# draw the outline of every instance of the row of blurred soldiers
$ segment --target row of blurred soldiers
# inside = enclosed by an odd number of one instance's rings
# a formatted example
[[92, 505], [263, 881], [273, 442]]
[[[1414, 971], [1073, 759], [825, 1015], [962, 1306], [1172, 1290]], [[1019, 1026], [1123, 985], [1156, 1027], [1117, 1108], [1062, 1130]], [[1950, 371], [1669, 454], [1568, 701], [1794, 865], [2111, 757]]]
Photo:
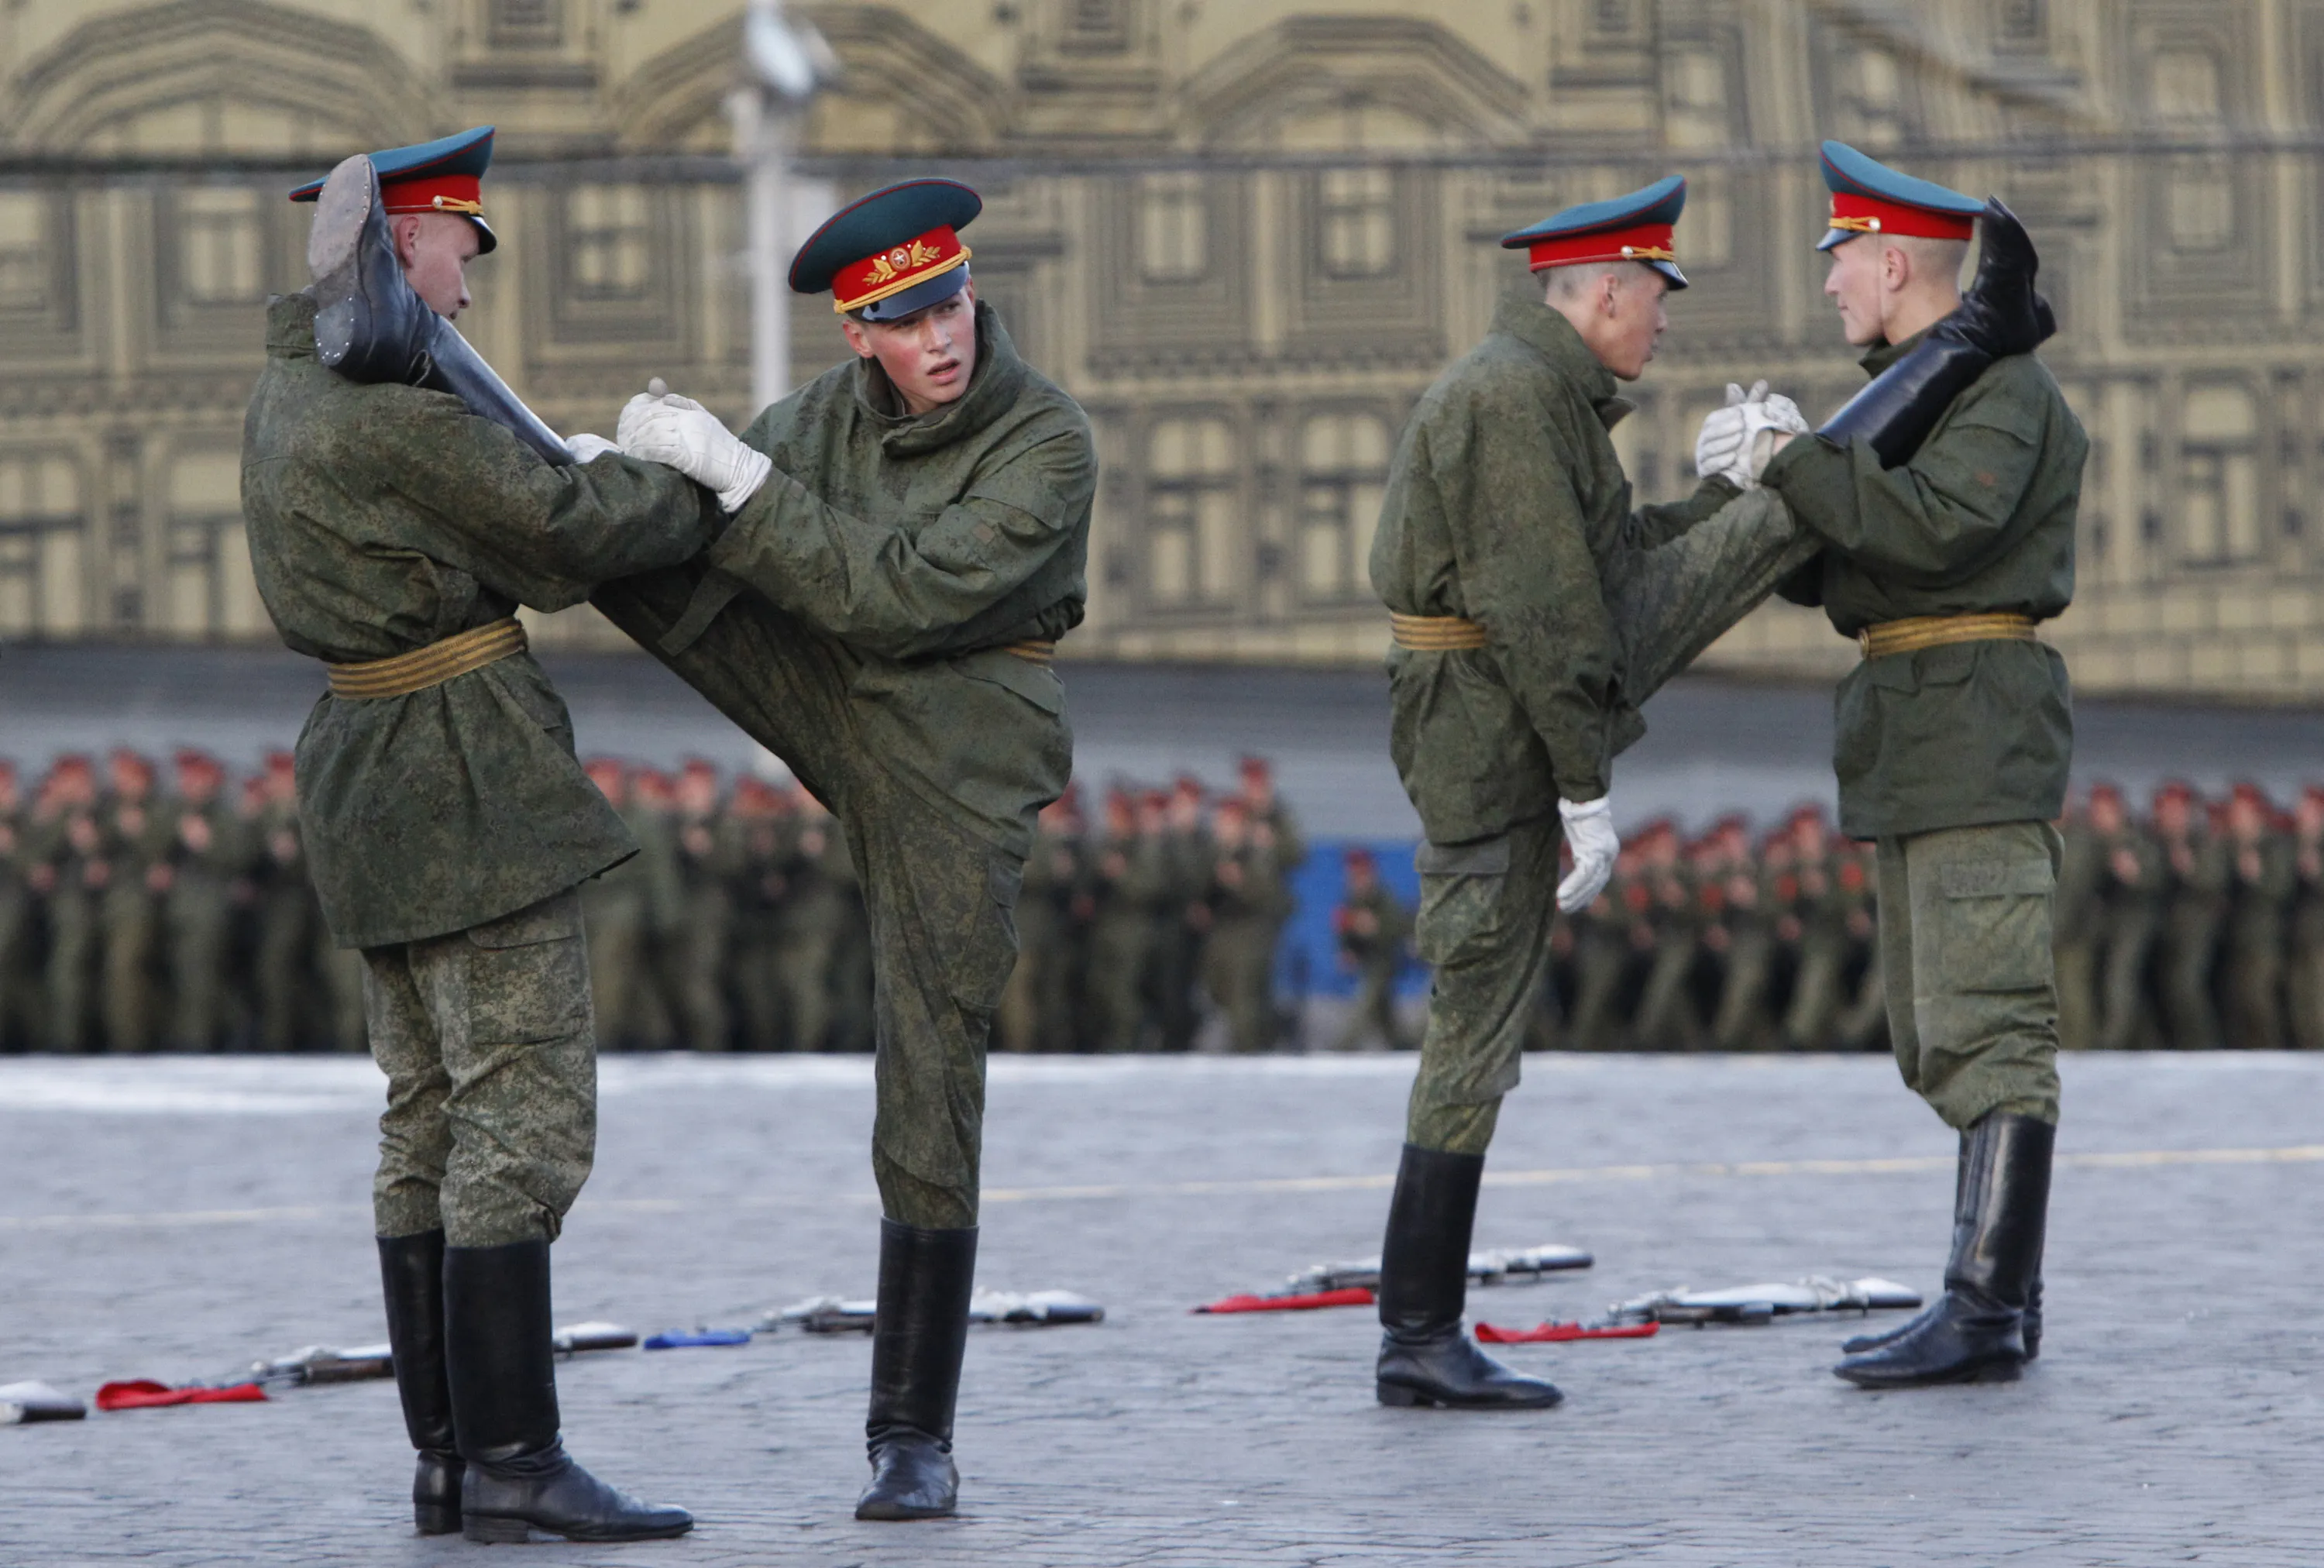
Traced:
[[[1531, 1025], [1535, 1047], [1591, 1050], [1884, 1049], [1887, 1032], [1878, 955], [1873, 846], [1836, 839], [1820, 810], [1804, 807], [1755, 848], [1741, 819], [1728, 819], [1691, 844], [1665, 820], [1631, 833], [1608, 890], [1581, 918], [1557, 925], [1543, 1003]], [[2177, 782], [2156, 790], [2147, 821], [2134, 821], [2119, 789], [2101, 783], [2061, 824], [2062, 852], [2052, 918], [2061, 1046], [2069, 1049], [2324, 1049], [2324, 786], [2310, 786], [2288, 813], [2249, 783], [2213, 803]], [[1343, 963], [1363, 975], [1347, 1043], [1369, 1032], [1372, 1043], [1406, 1045], [1390, 998], [1411, 922], [1402, 905], [1381, 886], [1368, 853], [1349, 853], [1348, 898], [1336, 917]]]
[[[363, 1049], [360, 957], [331, 945], [305, 872], [290, 754], [278, 752], [236, 786], [215, 758], [181, 751], [165, 791], [152, 762], [127, 752], [60, 757], [25, 800], [14, 766], [0, 761], [0, 1045], [59, 1051]], [[1165, 789], [1112, 789], [1091, 822], [1074, 791], [1045, 812], [1017, 909], [1022, 957], [996, 1016], [996, 1048], [1022, 1051], [1186, 1050], [1214, 1010], [1231, 1049], [1257, 1052], [1301, 1044], [1297, 998], [1278, 996], [1276, 963], [1305, 845], [1263, 759], [1245, 759], [1237, 789], [1213, 798], [1191, 776]], [[637, 835], [641, 855], [584, 888], [600, 1039], [608, 1047], [868, 1051], [872, 1012], [869, 932], [844, 835], [807, 792], [690, 761], [675, 774], [596, 759], [588, 771]], [[1738, 816], [1690, 842], [1667, 820], [1633, 831], [1601, 899], [1555, 930], [1533, 1043], [1569, 1049], [1876, 1049], [1886, 1045], [1870, 846], [1838, 839], [1819, 810], [1804, 807], [1757, 844]], [[2169, 783], [2135, 821], [2117, 789], [2100, 784], [2061, 823], [2064, 851], [2053, 917], [2062, 1042], [2069, 1048], [2324, 1047], [2324, 786], [2310, 786], [2287, 813], [2247, 783], [2216, 803]], [[1328, 1047], [1410, 1046], [1394, 996], [1412, 970], [1412, 912], [1355, 848], [1332, 922], [1357, 999]]]

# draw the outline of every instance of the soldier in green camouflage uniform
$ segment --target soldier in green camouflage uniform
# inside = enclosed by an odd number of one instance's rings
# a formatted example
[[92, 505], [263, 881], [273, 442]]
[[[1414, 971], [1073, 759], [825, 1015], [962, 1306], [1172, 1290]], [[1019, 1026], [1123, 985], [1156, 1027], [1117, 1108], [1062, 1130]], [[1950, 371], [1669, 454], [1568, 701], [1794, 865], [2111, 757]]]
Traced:
[[[1936, 421], [1923, 439], [1888, 444], [1843, 415], [1775, 455], [1763, 477], [1828, 549], [1795, 586], [1797, 598], [1822, 605], [1839, 633], [1861, 639], [1863, 659], [1838, 692], [1835, 754], [1843, 833], [1877, 841], [1880, 937], [1892, 1044], [1904, 1082], [1962, 1137], [1961, 1201], [1945, 1296], [1903, 1331], [1860, 1340], [1838, 1375], [1877, 1388], [2015, 1375], [2038, 1342], [2040, 1259], [2058, 1094], [2052, 916], [2071, 735], [2065, 661], [2034, 639], [2034, 623], [2061, 613], [2072, 597], [2075, 520], [2087, 439], [2052, 377], [2025, 344], [1997, 359], [1953, 338], [1995, 297], [1984, 291], [1998, 273], [2024, 263], [2010, 298], [2039, 343], [2043, 331], [2031, 290], [2032, 246], [2006, 211], [1895, 172], [1839, 143], [1825, 143], [1823, 167], [1833, 198], [1828, 293], [1869, 376], [1911, 363], [1889, 386]], [[1958, 279], [1978, 215], [1986, 233], [1978, 288], [1966, 314]]]
[[2121, 793], [2110, 784], [2093, 788], [2088, 810], [2103, 868], [2098, 891], [2099, 955], [2095, 1047], [2103, 1049], [2152, 1048], [2159, 1038], [2145, 987], [2160, 917], [2158, 896], [2162, 874], [2160, 855], [2153, 840], [2129, 818]]
[[215, 1050], [226, 1023], [226, 970], [232, 918], [234, 883], [244, 858], [238, 821], [223, 798], [224, 770], [213, 758], [189, 751], [178, 756], [175, 794], [161, 813], [171, 833], [163, 903], [171, 995], [171, 1044], [180, 1052]]
[[1091, 936], [1091, 1009], [1095, 1048], [1108, 1053], [1139, 1050], [1145, 1038], [1146, 978], [1150, 965], [1153, 922], [1148, 912], [1163, 875], [1159, 807], [1145, 811], [1125, 790], [1110, 790], [1105, 806], [1105, 831], [1094, 855], [1093, 882], [1094, 903]]
[[2238, 784], [2228, 803], [2227, 839], [2233, 891], [2225, 939], [2227, 1038], [2236, 1048], [2281, 1050], [2286, 1043], [2283, 989], [2287, 938], [2297, 878], [2292, 844], [2275, 828], [2275, 809], [2255, 785]]
[[2295, 889], [2286, 992], [2292, 1038], [2297, 1049], [2324, 1051], [2324, 787], [2310, 785], [2305, 789], [2294, 810], [2292, 841]]
[[732, 1045], [732, 1024], [725, 986], [735, 915], [733, 888], [741, 864], [741, 849], [732, 823], [720, 813], [717, 775], [706, 761], [689, 758], [678, 779], [674, 838], [679, 896], [678, 923], [668, 949], [670, 964], [666, 975], [677, 1011], [680, 1043], [686, 1049], [724, 1051]]
[[142, 1053], [152, 1049], [159, 1010], [157, 957], [160, 945], [160, 901], [166, 886], [172, 826], [158, 807], [153, 765], [138, 754], [121, 749], [108, 760], [111, 791], [99, 814], [106, 875], [100, 907], [102, 961], [101, 1006], [107, 1046], [111, 1051]]
[[1055, 640], [1080, 623], [1096, 460], [1088, 421], [1076, 403], [1020, 359], [996, 314], [977, 300], [957, 232], [982, 207], [967, 187], [932, 178], [886, 188], [843, 208], [801, 248], [791, 279], [803, 293], [832, 289], [855, 359], [764, 410], [740, 439], [686, 399], [639, 398], [622, 417], [624, 449], [674, 462], [718, 492], [732, 521], [717, 542], [688, 567], [608, 586], [596, 604], [784, 761], [839, 819], [861, 876], [876, 956], [878, 1040], [872, 1161], [884, 1213], [868, 1443], [874, 1474], [858, 1517], [913, 1519], [953, 1512], [958, 1489], [949, 1445], [974, 1257], [986, 1047], [1018, 947], [1013, 917], [1038, 809], [1065, 790], [1072, 761], [1062, 687], [1050, 664]]
[[32, 969], [33, 902], [26, 877], [29, 866], [18, 773], [14, 763], [0, 759], [0, 1049], [23, 1048], [38, 1040], [38, 979]]
[[[521, 437], [402, 368], [364, 385], [321, 362], [318, 318], [336, 344], [371, 327], [466, 305], [464, 269], [490, 232], [434, 199], [389, 223], [397, 189], [360, 155], [339, 165], [321, 194], [309, 255], [317, 284], [268, 306], [263, 365], [245, 420], [241, 489], [256, 586], [285, 644], [329, 666], [330, 687], [310, 712], [296, 748], [298, 818], [323, 918], [339, 945], [362, 950], [371, 1049], [389, 1082], [373, 1205], [399, 1385], [415, 1449], [414, 1517], [425, 1532], [461, 1526], [474, 1540], [524, 1540], [532, 1529], [598, 1541], [669, 1536], [691, 1527], [684, 1510], [646, 1507], [587, 1475], [560, 1447], [550, 1339], [549, 1248], [591, 1168], [595, 1136], [595, 1051], [578, 885], [633, 854], [636, 845], [577, 763], [567, 710], [526, 646], [514, 610], [577, 604], [595, 581], [684, 561], [716, 534], [723, 520], [711, 495], [669, 468], [611, 454], [553, 466]], [[480, 175], [491, 131], [379, 156], [383, 167], [423, 169], [439, 198], [446, 169]], [[438, 336], [428, 357], [457, 378], [456, 336]]]
[[2165, 1040], [2173, 1049], [2218, 1050], [2224, 1044], [2212, 985], [2222, 928], [2226, 922], [2232, 871], [2224, 835], [2208, 831], [2191, 789], [2174, 782], [2156, 792], [2151, 818], [2160, 853], [2162, 879], [2159, 962]]
[[93, 991], [99, 938], [98, 910], [109, 869], [103, 856], [103, 833], [98, 824], [94, 771], [88, 758], [77, 755], [60, 759], [33, 811], [30, 837], [30, 886], [44, 899], [48, 942], [43, 974], [46, 1049], [69, 1054], [88, 1049], [94, 1022]]
[[1219, 803], [1214, 823], [1213, 877], [1205, 902], [1211, 917], [1204, 956], [1204, 982], [1210, 995], [1227, 1018], [1230, 1048], [1242, 1055], [1265, 1051], [1277, 1045], [1279, 1021], [1274, 997], [1275, 942], [1291, 901], [1269, 829], [1264, 822], [1254, 822], [1245, 800], [1231, 796]]
[[[1545, 293], [1503, 300], [1486, 341], [1448, 369], [1422, 398], [1397, 445], [1370, 558], [1370, 579], [1393, 616], [1391, 754], [1425, 830], [1416, 946], [1435, 976], [1384, 1250], [1377, 1395], [1389, 1404], [1543, 1407], [1561, 1397], [1547, 1382], [1514, 1374], [1477, 1350], [1460, 1328], [1476, 1188], [1501, 1100], [1517, 1084], [1520, 1055], [1543, 982], [1554, 908], [1577, 912], [1594, 899], [1617, 854], [1607, 795], [1612, 757], [1644, 731], [1637, 709], [1665, 678], [1748, 610], [1805, 551], [1781, 505], [1719, 477], [1677, 505], [1637, 509], [1608, 431], [1632, 406], [1616, 395], [1618, 380], [1640, 374], [1664, 324], [1662, 291], [1684, 281], [1667, 257], [1684, 182], [1673, 178], [1630, 197], [1573, 210], [1504, 240], [1552, 272]], [[1577, 868], [1560, 887], [1561, 816], [1573, 827]]]
[[1398, 1050], [1410, 1047], [1396, 1010], [1396, 982], [1404, 961], [1412, 927], [1411, 915], [1401, 899], [1380, 879], [1371, 852], [1358, 846], [1344, 854], [1345, 892], [1333, 921], [1342, 964], [1359, 975], [1359, 990], [1334, 1047], [1342, 1052], [1358, 1049], [1368, 1035], [1377, 1042], [1375, 1048]]

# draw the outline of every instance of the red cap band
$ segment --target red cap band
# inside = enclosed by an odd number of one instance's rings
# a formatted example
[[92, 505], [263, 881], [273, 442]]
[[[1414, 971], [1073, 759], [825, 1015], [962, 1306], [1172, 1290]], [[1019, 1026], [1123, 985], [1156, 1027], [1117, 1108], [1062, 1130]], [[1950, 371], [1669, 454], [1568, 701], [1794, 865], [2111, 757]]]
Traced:
[[855, 310], [964, 264], [972, 254], [951, 226], [937, 226], [908, 242], [837, 269], [833, 281], [835, 309], [841, 313]]
[[383, 210], [390, 215], [437, 211], [475, 215], [482, 214], [480, 177], [473, 174], [452, 174], [381, 181]]
[[1575, 235], [1562, 235], [1534, 242], [1529, 248], [1529, 271], [1537, 272], [1556, 266], [1623, 261], [1675, 261], [1674, 225], [1664, 223], [1604, 230]]
[[1969, 241], [1974, 235], [1974, 217], [1901, 204], [1862, 194], [1836, 192], [1832, 194], [1830, 227], [1858, 233], [1877, 233], [1901, 236]]

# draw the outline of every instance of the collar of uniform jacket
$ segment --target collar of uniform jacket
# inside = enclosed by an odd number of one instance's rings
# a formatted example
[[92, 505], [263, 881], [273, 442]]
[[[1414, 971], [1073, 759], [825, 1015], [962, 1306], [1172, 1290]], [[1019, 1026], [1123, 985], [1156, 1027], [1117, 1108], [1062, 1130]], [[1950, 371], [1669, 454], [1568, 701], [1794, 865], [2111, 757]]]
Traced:
[[1860, 358], [1859, 364], [1869, 376], [1877, 377], [1899, 360], [1907, 352], [1922, 341], [1931, 328], [1923, 328], [1922, 332], [1914, 334], [1901, 343], [1890, 344], [1884, 341], [1868, 350]]
[[1609, 430], [1636, 406], [1618, 394], [1616, 378], [1596, 359], [1570, 321], [1560, 312], [1528, 296], [1509, 294], [1498, 302], [1492, 330], [1515, 337], [1544, 356], [1557, 372], [1578, 383], [1605, 427]]
[[267, 317], [266, 352], [272, 356], [281, 358], [313, 357], [317, 354], [313, 326], [318, 304], [312, 296], [302, 291], [270, 297]]
[[857, 401], [881, 430], [881, 449], [892, 457], [907, 457], [937, 450], [978, 434], [1016, 403], [1026, 370], [997, 314], [982, 300], [976, 304], [977, 362], [968, 392], [954, 402], [918, 416], [899, 412], [901, 401], [874, 358], [857, 361]]

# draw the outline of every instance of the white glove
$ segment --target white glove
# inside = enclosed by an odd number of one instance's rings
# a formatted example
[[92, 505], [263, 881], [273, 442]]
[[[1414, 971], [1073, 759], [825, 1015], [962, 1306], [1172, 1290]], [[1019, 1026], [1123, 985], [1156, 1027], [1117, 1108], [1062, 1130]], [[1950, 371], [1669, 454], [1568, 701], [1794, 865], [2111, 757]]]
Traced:
[[1585, 803], [1559, 800], [1559, 809], [1573, 859], [1573, 869], [1559, 884], [1555, 897], [1560, 909], [1572, 916], [1590, 906], [1602, 891], [1614, 869], [1621, 844], [1610, 821], [1610, 796], [1602, 798]]
[[[1699, 477], [1709, 478], [1723, 473], [1741, 453], [1747, 438], [1745, 406], [1747, 396], [1738, 383], [1727, 383], [1725, 405], [1706, 416], [1700, 429], [1694, 449], [1695, 466]], [[1752, 396], [1765, 396], [1766, 382], [1755, 383]]]
[[[1773, 394], [1748, 400], [1743, 407], [1747, 434], [1745, 457], [1749, 482], [1744, 488], [1755, 486], [1777, 448], [1778, 434], [1796, 436], [1809, 433], [1810, 428], [1794, 401], [1783, 394]], [[1756, 384], [1755, 392], [1765, 392], [1765, 382]]]
[[573, 461], [577, 465], [585, 465], [609, 452], [617, 452], [621, 449], [616, 443], [595, 434], [585, 432], [567, 438], [566, 444], [573, 454]]
[[622, 450], [631, 457], [668, 465], [717, 493], [723, 510], [732, 514], [759, 489], [771, 471], [771, 459], [742, 443], [715, 416], [694, 401], [666, 393], [639, 395], [625, 406], [617, 427]]

